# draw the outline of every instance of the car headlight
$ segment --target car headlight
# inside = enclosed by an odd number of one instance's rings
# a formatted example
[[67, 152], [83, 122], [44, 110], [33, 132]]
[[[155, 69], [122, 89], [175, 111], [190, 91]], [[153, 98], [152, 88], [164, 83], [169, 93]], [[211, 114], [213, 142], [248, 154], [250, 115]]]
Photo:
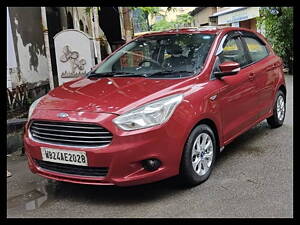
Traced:
[[43, 97], [41, 97], [39, 98], [32, 103], [29, 108], [28, 117], [28, 121], [30, 119], [33, 112], [37, 105]]
[[113, 121], [116, 125], [122, 129], [127, 131], [141, 129], [161, 124], [165, 122], [170, 118], [176, 107], [183, 99], [183, 94], [175, 94], [177, 95], [172, 95], [152, 102], [144, 105], [117, 117]]

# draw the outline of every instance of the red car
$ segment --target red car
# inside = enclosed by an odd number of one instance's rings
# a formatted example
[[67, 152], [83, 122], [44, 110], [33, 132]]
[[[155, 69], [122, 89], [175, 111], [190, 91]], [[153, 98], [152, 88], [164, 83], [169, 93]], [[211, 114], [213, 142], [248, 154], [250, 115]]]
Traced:
[[153, 182], [177, 175], [188, 185], [198, 185], [210, 176], [218, 154], [224, 147], [238, 136], [266, 118], [272, 128], [282, 126], [285, 117], [287, 92], [284, 77], [282, 60], [276, 56], [265, 38], [259, 33], [246, 29], [229, 27], [225, 28], [212, 28], [178, 29], [143, 35], [131, 41], [118, 49], [85, 76], [72, 80], [53, 90], [33, 103], [29, 111], [29, 119], [25, 130], [24, 141], [26, 153], [31, 171], [47, 178], [56, 180], [83, 184], [128, 186]]

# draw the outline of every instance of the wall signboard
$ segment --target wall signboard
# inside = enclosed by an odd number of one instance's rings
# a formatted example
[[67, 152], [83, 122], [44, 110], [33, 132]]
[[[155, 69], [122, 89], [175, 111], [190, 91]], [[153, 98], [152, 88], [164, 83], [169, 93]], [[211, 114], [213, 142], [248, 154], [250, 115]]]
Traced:
[[218, 24], [220, 25], [224, 24], [235, 23], [241, 21], [248, 20], [257, 17], [259, 17], [259, 7], [248, 7], [241, 10], [228, 13], [218, 16]]
[[55, 47], [56, 59], [58, 76], [59, 84], [60, 85], [77, 77], [84, 75], [91, 70], [91, 68], [95, 66], [94, 48], [92, 38], [85, 33], [81, 31], [73, 29], [67, 29], [69, 30], [64, 30], [55, 35], [54, 39]]

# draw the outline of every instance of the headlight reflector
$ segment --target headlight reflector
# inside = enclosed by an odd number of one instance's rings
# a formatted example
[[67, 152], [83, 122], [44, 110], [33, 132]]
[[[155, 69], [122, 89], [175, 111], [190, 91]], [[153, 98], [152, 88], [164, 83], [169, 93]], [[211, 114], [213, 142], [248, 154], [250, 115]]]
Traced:
[[161, 124], [165, 122], [170, 118], [176, 107], [183, 99], [183, 94], [175, 94], [155, 101], [128, 112], [114, 119], [113, 118], [113, 122], [120, 128], [127, 131], [141, 129]]

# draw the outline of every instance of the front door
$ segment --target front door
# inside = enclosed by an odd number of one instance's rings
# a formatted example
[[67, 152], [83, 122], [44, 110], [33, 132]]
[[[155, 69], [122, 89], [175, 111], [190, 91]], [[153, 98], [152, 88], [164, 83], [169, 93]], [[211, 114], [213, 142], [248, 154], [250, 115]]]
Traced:
[[214, 70], [219, 70], [218, 65], [226, 61], [238, 62], [242, 69], [235, 75], [223, 77], [220, 79], [214, 79], [216, 86], [219, 90], [218, 99], [220, 105], [222, 121], [223, 138], [225, 142], [225, 144], [233, 138], [240, 132], [246, 129], [257, 120], [257, 114], [255, 106], [257, 102], [256, 91], [256, 84], [252, 76], [252, 73], [248, 66], [250, 60], [242, 44], [239, 36], [234, 37], [230, 37], [225, 41], [222, 53], [217, 57]]

